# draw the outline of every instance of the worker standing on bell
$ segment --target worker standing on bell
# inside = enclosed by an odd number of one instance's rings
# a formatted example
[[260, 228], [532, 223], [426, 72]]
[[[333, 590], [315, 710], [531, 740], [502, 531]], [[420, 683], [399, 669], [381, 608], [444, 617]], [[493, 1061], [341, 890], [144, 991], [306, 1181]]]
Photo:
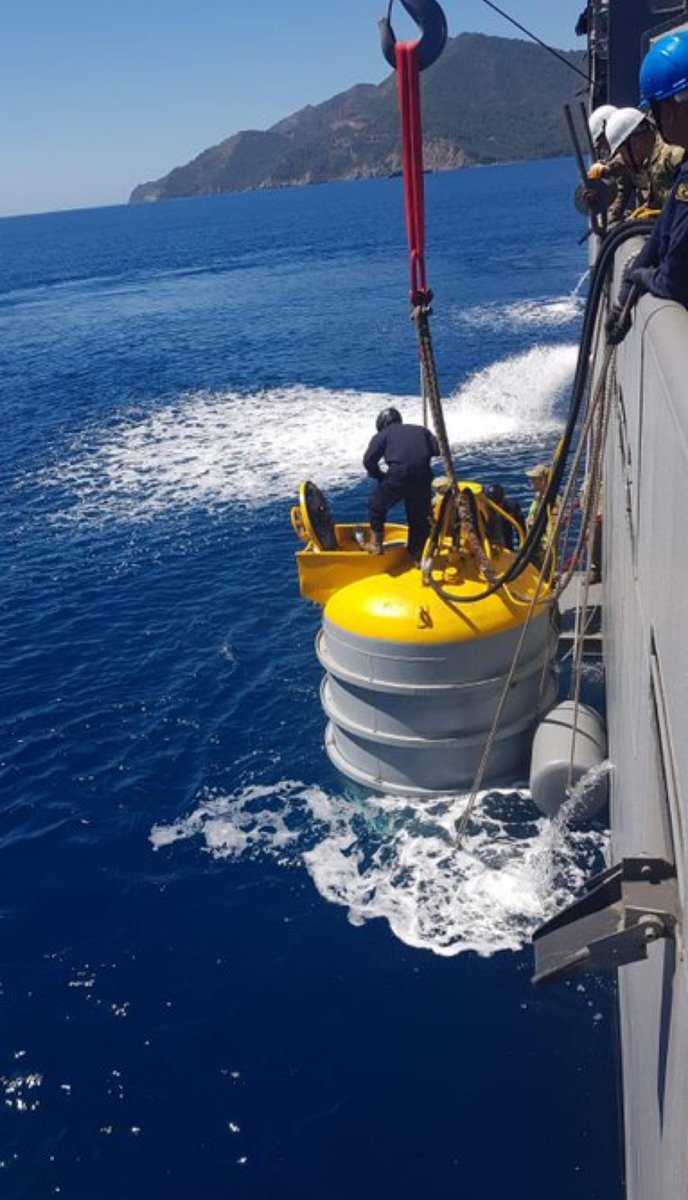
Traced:
[[[633, 287], [636, 295], [646, 292], [663, 299], [674, 300], [688, 308], [688, 163], [684, 157], [657, 225], [626, 276], [617, 301], [607, 322], [607, 338], [613, 345], [622, 341], [630, 326], [632, 305], [626, 303]], [[686, 151], [688, 147], [688, 30], [658, 38], [643, 60], [640, 76], [641, 104], [650, 110], [663, 138]]]
[[[485, 495], [488, 500], [493, 502], [503, 513], [492, 509], [488, 516], [486, 531], [488, 538], [492, 545], [502, 546], [510, 550], [516, 549], [519, 541], [519, 530], [524, 536], [526, 529], [526, 523], [521, 509], [517, 501], [511, 497], [506, 495], [504, 488], [501, 484], [491, 484], [485, 490]], [[506, 520], [502, 513], [506, 514], [513, 520]]]
[[[423, 426], [403, 423], [402, 416], [395, 407], [382, 410], [376, 420], [377, 433], [372, 439], [364, 455], [363, 464], [368, 475], [378, 482], [369, 502], [369, 516], [372, 536], [369, 548], [372, 553], [379, 554], [383, 553], [384, 527], [389, 509], [403, 500], [405, 505], [408, 527], [407, 545], [410, 556], [418, 563], [428, 535], [432, 501], [432, 480], [431, 459], [440, 455], [440, 447], [434, 434]], [[387, 466], [386, 473], [381, 470], [380, 463], [384, 459]]]
[[[550, 467], [544, 463], [539, 463], [525, 472], [531, 483], [534, 493], [526, 518], [526, 531], [530, 532], [538, 516], [541, 507], [545, 501], [550, 481]], [[546, 552], [552, 539], [553, 530], [558, 512], [558, 501], [552, 506], [548, 506], [547, 515], [547, 525], [533, 552], [532, 560], [535, 565], [542, 566]]]

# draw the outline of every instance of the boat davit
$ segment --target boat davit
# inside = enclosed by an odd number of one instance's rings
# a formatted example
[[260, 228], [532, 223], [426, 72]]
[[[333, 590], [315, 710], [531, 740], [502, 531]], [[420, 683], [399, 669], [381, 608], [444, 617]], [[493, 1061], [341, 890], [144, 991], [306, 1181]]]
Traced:
[[526, 769], [534, 725], [556, 696], [554, 660], [557, 632], [549, 586], [537, 567], [527, 562], [512, 584], [503, 583], [518, 553], [490, 540], [487, 534], [494, 511], [515, 525], [512, 518], [487, 499], [480, 483], [465, 483], [438, 500], [436, 516], [420, 569], [406, 553], [406, 526], [387, 524], [383, 554], [373, 556], [364, 548], [369, 527], [334, 523], [327, 498], [312, 482], [302, 484], [299, 505], [292, 509], [292, 523], [305, 545], [297, 554], [301, 594], [324, 606], [323, 623], [316, 642], [317, 655], [325, 671], [320, 697], [328, 720], [324, 742], [331, 761], [347, 777], [367, 787], [393, 794], [431, 796], [471, 785], [481, 762], [488, 737], [492, 740], [486, 783], [515, 778]]

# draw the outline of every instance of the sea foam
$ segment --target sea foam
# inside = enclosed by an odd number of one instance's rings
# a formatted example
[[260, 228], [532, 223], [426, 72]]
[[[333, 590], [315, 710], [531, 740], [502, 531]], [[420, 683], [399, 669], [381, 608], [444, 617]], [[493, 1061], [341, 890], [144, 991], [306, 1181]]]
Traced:
[[589, 273], [585, 271], [571, 293], [557, 297], [531, 298], [505, 304], [496, 302], [455, 310], [452, 317], [458, 325], [477, 329], [518, 331], [522, 329], [559, 329], [580, 322], [585, 304], [584, 287]]
[[[56, 516], [63, 521], [150, 520], [171, 509], [191, 506], [212, 509], [230, 504], [250, 507], [294, 497], [302, 479], [312, 477], [335, 492], [361, 478], [361, 453], [370, 438], [376, 412], [394, 402], [409, 420], [420, 420], [420, 402], [416, 397], [292, 385], [252, 394], [205, 392], [184, 395], [149, 412], [133, 410], [111, 425], [83, 430], [66, 454], [55, 464], [22, 483], [58, 487], [69, 495]], [[457, 448], [503, 439], [528, 441], [560, 426], [556, 408], [570, 383], [576, 361], [574, 346], [537, 346], [527, 352], [499, 361], [469, 377], [445, 402], [446, 423], [452, 445]]]
[[150, 839], [156, 850], [184, 840], [197, 840], [215, 858], [237, 860], [245, 856], [270, 858], [287, 867], [305, 869], [322, 898], [345, 908], [353, 926], [381, 918], [401, 942], [448, 957], [470, 950], [483, 956], [523, 947], [537, 925], [567, 904], [594, 868], [602, 865], [606, 837], [598, 831], [569, 829], [563, 821], [550, 821], [538, 814], [524, 792], [494, 792], [483, 794], [461, 845], [457, 845], [457, 827], [467, 796], [446, 797], [431, 802], [380, 796], [355, 799], [287, 779], [274, 785], [252, 785], [232, 793], [202, 792], [194, 809], [180, 820], [152, 828]]

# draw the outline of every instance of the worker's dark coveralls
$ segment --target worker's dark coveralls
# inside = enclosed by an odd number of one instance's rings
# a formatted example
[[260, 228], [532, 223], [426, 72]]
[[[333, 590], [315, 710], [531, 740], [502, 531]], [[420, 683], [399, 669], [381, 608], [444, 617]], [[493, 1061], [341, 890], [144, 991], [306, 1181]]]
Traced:
[[[497, 512], [490, 512], [487, 523], [487, 536], [491, 543], [503, 546], [508, 549], [513, 550], [517, 543], [517, 532], [514, 526]], [[525, 534], [526, 523], [519, 505], [514, 499], [504, 496], [498, 503], [500, 507], [516, 521]]]
[[[422, 426], [393, 422], [372, 438], [363, 460], [366, 472], [379, 482], [369, 501], [370, 528], [382, 539], [388, 510], [400, 501], [404, 500], [408, 525], [408, 551], [414, 559], [419, 558], [428, 535], [432, 500], [430, 460], [441, 453], [436, 436]], [[386, 474], [381, 471], [379, 465], [383, 457], [388, 467]]]
[[688, 308], [688, 161], [684, 161], [679, 170], [667, 201], [655, 229], [629, 270], [617, 304], [622, 307], [628, 287], [636, 283], [640, 290], [665, 299], [674, 300]]

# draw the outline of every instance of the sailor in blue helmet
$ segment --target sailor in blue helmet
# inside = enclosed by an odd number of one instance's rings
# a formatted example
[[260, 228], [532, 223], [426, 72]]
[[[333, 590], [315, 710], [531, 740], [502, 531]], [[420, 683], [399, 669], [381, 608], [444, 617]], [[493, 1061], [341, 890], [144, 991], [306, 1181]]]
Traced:
[[[684, 158], [655, 229], [628, 272], [617, 302], [610, 314], [607, 324], [607, 337], [614, 345], [623, 339], [630, 326], [630, 312], [624, 310], [629, 291], [635, 285], [639, 293], [648, 292], [658, 297], [676, 301], [688, 308], [688, 162]], [[665, 141], [688, 149], [688, 30], [666, 35], [657, 40], [643, 60], [640, 75], [641, 103], [643, 108], [651, 110], [660, 133]]]
[[[390, 509], [403, 499], [408, 523], [408, 552], [417, 563], [428, 535], [432, 500], [432, 482], [431, 459], [441, 454], [437, 438], [424, 426], [403, 423], [402, 416], [396, 408], [390, 406], [379, 413], [376, 422], [377, 433], [372, 439], [364, 455], [363, 464], [368, 475], [378, 482], [369, 502], [369, 514], [372, 536], [369, 548], [372, 553], [381, 554], [383, 550], [385, 520]], [[387, 466], [386, 473], [381, 470], [380, 463], [383, 458]]]

